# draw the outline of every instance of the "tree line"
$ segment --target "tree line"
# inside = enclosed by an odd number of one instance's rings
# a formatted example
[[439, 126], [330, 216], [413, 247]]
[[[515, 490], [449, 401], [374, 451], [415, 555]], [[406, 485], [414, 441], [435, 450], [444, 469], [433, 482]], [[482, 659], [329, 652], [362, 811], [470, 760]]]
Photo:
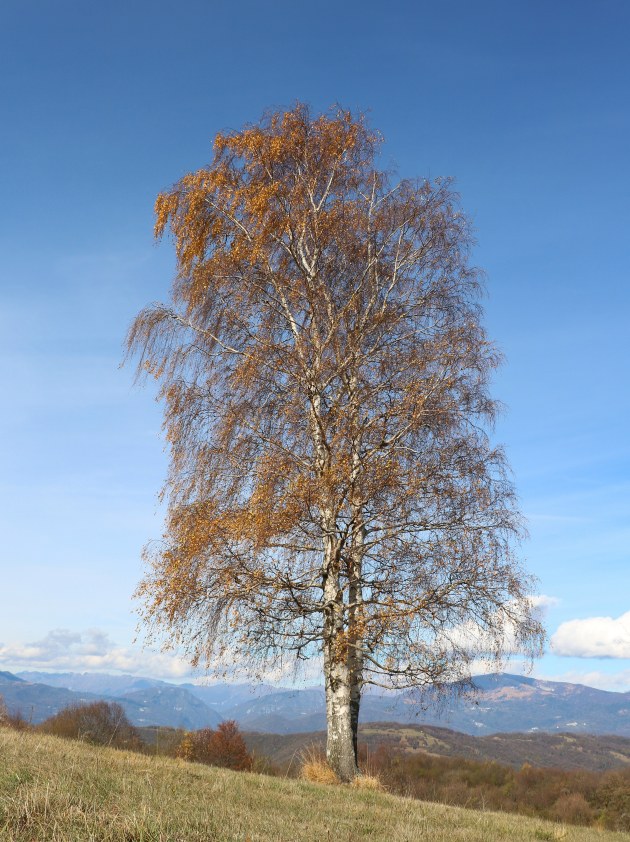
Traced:
[[[130, 722], [122, 706], [118, 702], [96, 701], [82, 704], [76, 703], [69, 705], [44, 721], [34, 726], [30, 725], [20, 713], [10, 714], [0, 696], [0, 725], [18, 730], [31, 730], [67, 739], [79, 740], [95, 746], [102, 746], [145, 753], [152, 751], [141, 731]], [[204, 729], [192, 732], [175, 729], [164, 729], [169, 735], [162, 745], [162, 753], [189, 761], [240, 771], [253, 769], [254, 758], [248, 751], [238, 727], [234, 721], [220, 722], [216, 729]]]
[[390, 791], [409, 797], [481, 810], [495, 810], [511, 812], [572, 824], [592, 826], [612, 830], [630, 831], [630, 768], [601, 772], [533, 767], [526, 763], [519, 769], [493, 761], [478, 761], [460, 758], [440, 757], [420, 751], [406, 752], [382, 744], [369, 757], [363, 752], [363, 762]]

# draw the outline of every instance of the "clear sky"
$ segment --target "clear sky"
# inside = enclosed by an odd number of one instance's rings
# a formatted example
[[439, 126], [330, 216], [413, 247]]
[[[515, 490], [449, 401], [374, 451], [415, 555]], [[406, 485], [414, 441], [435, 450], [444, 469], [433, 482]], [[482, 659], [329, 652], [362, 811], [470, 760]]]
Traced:
[[216, 0], [108, 0], [0, 0], [0, 513], [0, 669], [125, 670], [176, 679], [186, 674], [185, 664], [134, 646], [133, 590], [143, 570], [139, 552], [147, 539], [162, 534], [156, 495], [166, 471], [158, 408], [150, 390], [133, 389], [131, 368], [119, 370], [124, 332], [142, 305], [166, 297], [173, 270], [172, 249], [152, 243], [152, 206], [156, 193], [210, 160], [214, 133], [258, 119], [264, 109], [307, 100], [317, 112], [335, 103], [369, 112], [371, 124], [385, 135], [384, 160], [407, 176], [453, 176], [479, 239], [475, 259], [487, 272], [486, 324], [508, 359], [492, 390], [508, 406], [495, 435], [507, 448], [531, 537], [521, 550], [544, 598], [551, 647], [533, 674], [630, 691], [630, 397], [628, 388], [630, 168], [630, 4], [624, 0], [482, 0], [378, 2], [371, 0], [239, 2]]

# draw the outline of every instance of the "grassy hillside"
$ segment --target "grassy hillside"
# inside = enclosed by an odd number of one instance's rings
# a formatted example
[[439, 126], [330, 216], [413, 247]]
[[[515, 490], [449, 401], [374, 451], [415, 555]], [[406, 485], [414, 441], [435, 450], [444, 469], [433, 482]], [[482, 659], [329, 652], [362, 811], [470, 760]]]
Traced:
[[324, 786], [243, 773], [235, 773], [172, 760], [92, 747], [51, 737], [0, 729], [0, 839], [26, 842], [31, 840], [114, 842], [247, 842], [312, 842], [316, 840], [391, 842], [412, 842], [422, 839], [444, 842], [492, 842], [496, 840], [566, 840], [570, 842], [630, 840], [630, 834], [609, 833], [558, 825], [507, 815], [475, 812], [398, 798], [380, 792]]

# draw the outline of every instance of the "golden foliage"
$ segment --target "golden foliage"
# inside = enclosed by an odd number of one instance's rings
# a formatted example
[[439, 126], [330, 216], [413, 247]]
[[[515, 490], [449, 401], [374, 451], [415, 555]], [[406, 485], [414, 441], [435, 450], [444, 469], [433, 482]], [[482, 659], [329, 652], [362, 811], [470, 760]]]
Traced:
[[338, 670], [328, 689], [383, 680], [402, 687], [464, 679], [474, 656], [498, 661], [507, 648], [536, 654], [544, 634], [527, 597], [531, 584], [511, 550], [522, 529], [503, 452], [490, 444], [487, 432], [498, 410], [488, 391], [489, 378], [501, 359], [481, 325], [479, 272], [469, 264], [470, 230], [447, 180], [393, 182], [375, 166], [380, 137], [362, 119], [340, 109], [315, 117], [299, 102], [292, 110], [267, 115], [259, 124], [216, 136], [212, 164], [186, 176], [156, 199], [156, 236], [172, 233], [178, 263], [170, 304], [151, 306], [137, 316], [128, 336], [128, 349], [138, 354], [138, 374], [158, 379], [172, 463], [163, 493], [169, 504], [164, 540], [147, 548], [148, 572], [138, 591], [147, 621], [173, 643], [186, 645], [193, 660], [214, 666], [225, 657], [276, 662], [289, 652], [299, 660], [323, 649], [327, 675]]
[[236, 723], [232, 721], [226, 721], [219, 724], [216, 730], [210, 729], [203, 729], [185, 734], [176, 750], [176, 756], [183, 760], [197, 762], [238, 771], [250, 771], [254, 760], [247, 750], [245, 743]]

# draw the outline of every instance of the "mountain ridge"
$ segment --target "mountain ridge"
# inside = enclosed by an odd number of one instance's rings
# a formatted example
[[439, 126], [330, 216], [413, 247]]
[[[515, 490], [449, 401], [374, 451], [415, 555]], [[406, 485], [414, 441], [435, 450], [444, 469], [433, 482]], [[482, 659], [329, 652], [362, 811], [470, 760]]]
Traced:
[[[318, 731], [325, 728], [325, 702], [323, 688], [275, 688], [270, 685], [238, 684], [177, 684], [134, 676], [114, 676], [96, 673], [45, 673], [30, 671], [16, 674], [0, 672], [0, 690], [10, 710], [19, 706], [28, 707], [34, 723], [55, 712], [54, 707], [102, 697], [121, 703], [134, 724], [180, 727], [191, 729], [216, 726], [220, 720], [235, 719], [244, 730], [285, 734]], [[363, 695], [360, 722], [386, 722], [429, 725], [448, 728], [467, 734], [482, 736], [497, 733], [535, 732], [611, 734], [630, 738], [630, 694], [600, 690], [582, 685], [504, 674], [475, 676], [476, 692], [471, 696], [445, 698], [438, 709], [434, 704], [436, 694], [427, 693], [422, 706], [413, 691], [381, 693], [373, 689]]]
[[[139, 726], [152, 725], [169, 726], [191, 730], [215, 726], [223, 719], [202, 701], [178, 686], [162, 682], [156, 686], [140, 687], [119, 695], [113, 695], [85, 690], [77, 691], [66, 688], [27, 680], [8, 672], [0, 672], [0, 692], [10, 713], [20, 713], [29, 723], [38, 724], [68, 706], [102, 700], [119, 703], [132, 723]], [[97, 683], [103, 679], [99, 676]], [[32, 671], [29, 676], [34, 677]]]

